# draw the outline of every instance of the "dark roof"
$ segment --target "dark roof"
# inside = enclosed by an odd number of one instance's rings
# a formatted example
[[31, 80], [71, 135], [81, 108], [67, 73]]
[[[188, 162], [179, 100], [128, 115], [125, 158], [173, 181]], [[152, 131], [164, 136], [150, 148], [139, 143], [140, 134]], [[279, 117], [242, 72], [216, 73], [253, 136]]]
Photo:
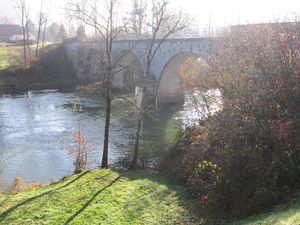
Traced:
[[9, 37], [13, 35], [21, 35], [22, 33], [21, 27], [19, 25], [9, 24], [0, 24], [0, 36], [5, 37]]

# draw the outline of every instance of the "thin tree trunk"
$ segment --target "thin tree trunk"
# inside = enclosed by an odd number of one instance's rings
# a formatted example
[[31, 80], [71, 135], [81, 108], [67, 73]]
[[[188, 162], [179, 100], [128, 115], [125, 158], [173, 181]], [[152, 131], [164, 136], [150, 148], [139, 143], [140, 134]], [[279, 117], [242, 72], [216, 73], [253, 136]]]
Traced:
[[29, 59], [28, 57], [29, 67], [31, 64], [31, 50], [29, 40], [29, 36], [28, 27], [26, 33], [27, 33], [26, 37], [27, 35], [26, 39], [26, 43], [28, 51], [28, 55]]
[[30, 64], [28, 64], [30, 67], [31, 63], [31, 52], [29, 38], [30, 38], [29, 27], [29, 12], [26, 8], [26, 6], [24, 7], [25, 9], [25, 28], [24, 26], [26, 33], [26, 43], [28, 51], [28, 58], [29, 56], [28, 60], [29, 58], [28, 63]]
[[43, 13], [42, 15], [43, 7], [43, 0], [41, 0], [41, 4], [39, 17], [38, 32], [38, 36], [37, 38], [36, 49], [35, 55], [37, 58], [38, 54], [39, 47], [41, 32], [42, 27]]
[[45, 20], [44, 24], [45, 22], [44, 27], [42, 41], [42, 56], [44, 54], [44, 50], [45, 38], [46, 31], [48, 18], [46, 16]]
[[104, 138], [104, 142], [103, 151], [101, 168], [108, 168], [108, 154], [109, 136], [110, 123], [111, 109], [111, 84], [109, 81], [107, 86], [106, 101], [106, 116], [105, 125]]
[[25, 6], [23, 5], [21, 5], [22, 8], [21, 9], [22, 13], [21, 11], [22, 27], [23, 43], [23, 58], [24, 68], [28, 67], [27, 66], [27, 62], [26, 47], [26, 36], [25, 21], [24, 22], [25, 18]]
[[[131, 164], [131, 169], [136, 169], [137, 165], [137, 160], [139, 152], [139, 145], [141, 128], [142, 124], [142, 120], [144, 115], [144, 98], [146, 93], [147, 85], [148, 80], [150, 76], [150, 68], [154, 57], [161, 44], [170, 36], [174, 33], [176, 32], [179, 23], [180, 17], [179, 18], [173, 28], [166, 33], [155, 48], [154, 44], [157, 37], [158, 33], [162, 25], [163, 21], [165, 21], [164, 16], [166, 11], [166, 7], [167, 3], [163, 1], [163, 5], [161, 5], [159, 10], [155, 13], [155, 7], [153, 4], [153, 19], [152, 17], [153, 27], [152, 25], [153, 32], [152, 36], [147, 55], [147, 62], [144, 85], [143, 87], [141, 105], [139, 106], [138, 115], [138, 119], [137, 130], [135, 140], [134, 153], [133, 158]], [[156, 26], [154, 26], [154, 22], [156, 22]], [[156, 13], [159, 12], [159, 14]]]
[[26, 48], [26, 36], [25, 38], [26, 34], [25, 36], [25, 31], [23, 28], [23, 53], [24, 67], [25, 69], [27, 66], [27, 56], [26, 51], [27, 53]]
[[140, 117], [138, 119], [136, 135], [135, 140], [134, 151], [133, 158], [131, 164], [130, 169], [135, 170], [137, 169], [137, 165], [139, 149], [139, 144], [140, 136], [142, 121]]
[[113, 69], [112, 57], [113, 33], [113, 16], [114, 2], [110, 1], [109, 13], [109, 17], [107, 25], [106, 31], [109, 35], [107, 36], [106, 43], [107, 66], [107, 72], [106, 83], [107, 87], [106, 94], [106, 117], [105, 124], [104, 141], [103, 152], [101, 168], [108, 168], [108, 150], [109, 140], [110, 120], [111, 114], [112, 92], [112, 79]]

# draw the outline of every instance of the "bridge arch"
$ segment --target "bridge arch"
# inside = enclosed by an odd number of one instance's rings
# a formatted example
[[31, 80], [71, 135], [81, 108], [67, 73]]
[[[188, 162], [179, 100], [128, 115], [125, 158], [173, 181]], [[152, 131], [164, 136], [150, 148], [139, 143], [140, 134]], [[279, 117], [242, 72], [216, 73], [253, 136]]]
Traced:
[[165, 103], [183, 103], [184, 101], [184, 91], [179, 88], [181, 81], [180, 75], [179, 73], [180, 67], [188, 58], [192, 58], [196, 60], [200, 60], [203, 62], [203, 66], [208, 66], [208, 65], [204, 59], [202, 58], [200, 54], [189, 52], [183, 52], [177, 54], [170, 58], [170, 59], [166, 64], [160, 75], [160, 78], [158, 83], [156, 95], [158, 104]]
[[138, 57], [130, 50], [123, 50], [116, 58], [117, 61], [116, 66], [116, 73], [113, 78], [113, 84], [114, 88], [132, 91], [136, 86], [141, 87], [143, 86], [144, 73], [142, 65]]

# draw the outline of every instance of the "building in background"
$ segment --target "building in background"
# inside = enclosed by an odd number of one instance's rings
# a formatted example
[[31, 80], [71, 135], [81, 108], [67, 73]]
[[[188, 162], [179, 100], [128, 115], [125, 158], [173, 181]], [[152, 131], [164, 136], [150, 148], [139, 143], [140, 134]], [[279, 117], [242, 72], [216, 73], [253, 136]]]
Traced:
[[[15, 44], [22, 44], [23, 38], [22, 30], [20, 26], [19, 25], [11, 24], [0, 24], [0, 42], [10, 43]], [[34, 35], [30, 34], [28, 39], [30, 44], [32, 44], [36, 42], [36, 39]]]
[[11, 24], [0, 24], [0, 42], [9, 42], [11, 37], [15, 35], [22, 35], [22, 30], [20, 26], [19, 25]]

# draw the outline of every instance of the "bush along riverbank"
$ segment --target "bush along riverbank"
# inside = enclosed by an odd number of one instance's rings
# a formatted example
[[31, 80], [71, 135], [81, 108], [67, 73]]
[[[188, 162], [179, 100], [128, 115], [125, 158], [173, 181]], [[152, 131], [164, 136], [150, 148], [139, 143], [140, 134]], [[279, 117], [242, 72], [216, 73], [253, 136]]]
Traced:
[[[287, 26], [277, 24], [259, 29], [246, 29], [241, 32], [232, 32], [218, 43], [218, 54], [213, 61], [214, 66], [211, 70], [209, 76], [202, 76], [196, 71], [187, 71], [185, 87], [196, 87], [203, 90], [218, 89], [221, 94], [222, 109], [214, 114], [209, 113], [201, 125], [188, 128], [179, 135], [177, 143], [169, 152], [162, 163], [162, 172], [172, 179], [186, 186], [191, 193], [201, 199], [199, 210], [203, 210], [212, 216], [228, 220], [243, 218], [273, 209], [294, 197], [300, 186], [300, 114], [300, 55], [292, 52], [300, 52], [300, 45], [299, 24], [292, 23]], [[287, 60], [277, 60], [283, 58]]]

